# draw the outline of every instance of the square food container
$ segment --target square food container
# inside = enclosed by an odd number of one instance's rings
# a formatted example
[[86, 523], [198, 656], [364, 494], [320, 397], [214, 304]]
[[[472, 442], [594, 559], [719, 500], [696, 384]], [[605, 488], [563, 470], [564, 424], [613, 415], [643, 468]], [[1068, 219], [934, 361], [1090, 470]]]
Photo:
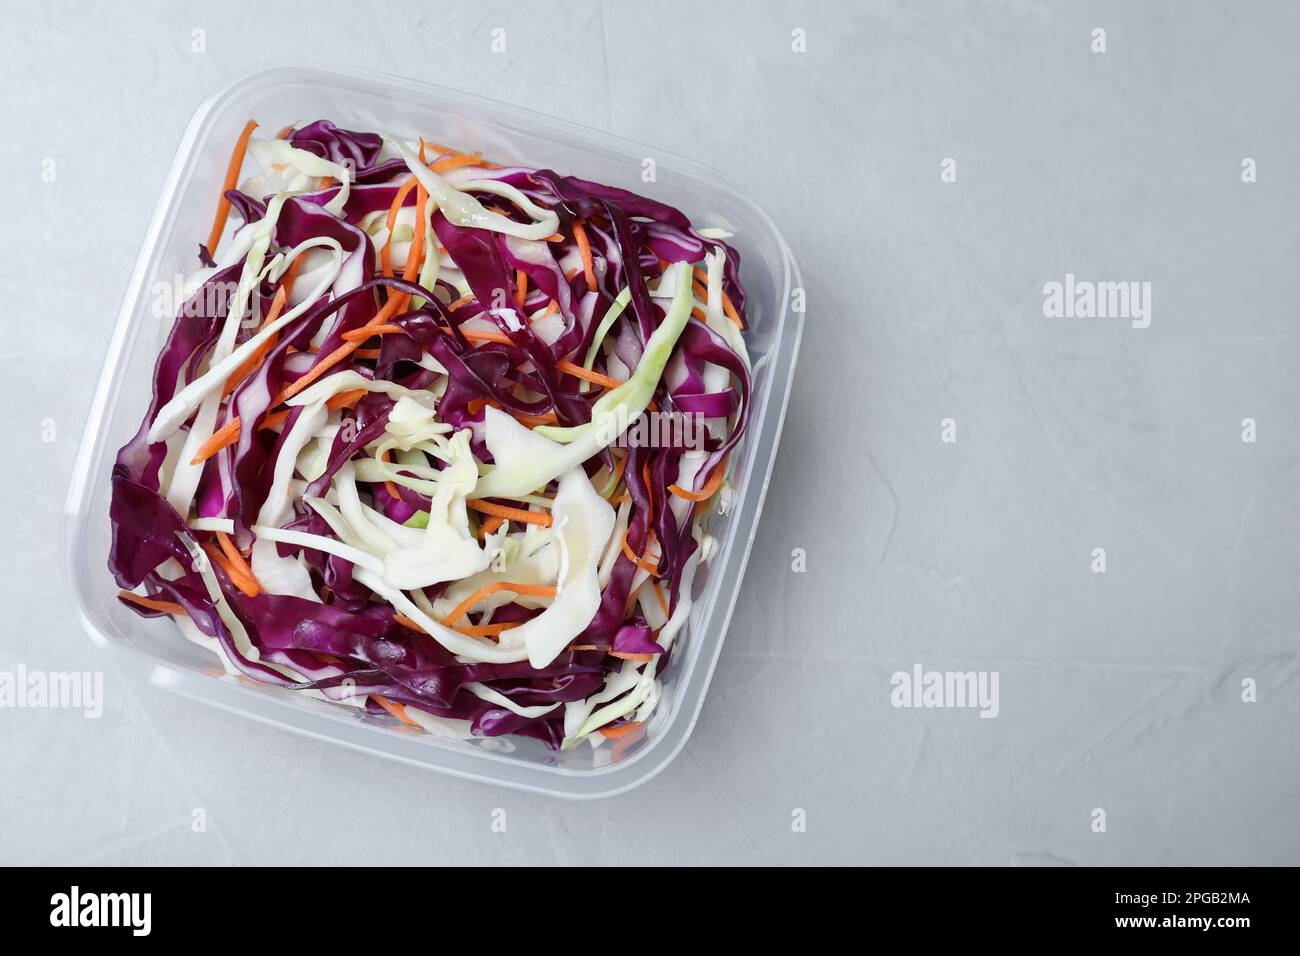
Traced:
[[[198, 108], [184, 134], [130, 281], [91, 406], [66, 505], [62, 538], [64, 570], [75, 609], [92, 640], [116, 653], [121, 664], [156, 685], [289, 730], [462, 777], [560, 797], [591, 798], [617, 794], [650, 779], [682, 749], [697, 719], [732, 614], [776, 453], [802, 329], [803, 314], [791, 307], [793, 291], [801, 287], [797, 267], [781, 235], [766, 215], [725, 178], [702, 165], [586, 128], [472, 95], [395, 77], [290, 64], [246, 73], [218, 89]], [[343, 127], [427, 137], [504, 162], [518, 162], [629, 189], [680, 207], [697, 227], [723, 227], [735, 233], [751, 328], [745, 336], [755, 369], [751, 419], [731, 475], [736, 490], [727, 514], [712, 514], [707, 527], [720, 546], [696, 580], [697, 599], [665, 679], [664, 696], [642, 739], [625, 748], [586, 745], [557, 753], [532, 739], [494, 738], [454, 741], [401, 732], [389, 721], [269, 686], [214, 674], [211, 655], [183, 639], [169, 619], [143, 619], [121, 605], [106, 563], [110, 544], [110, 474], [116, 451], [136, 431], [149, 403], [153, 363], [174, 317], [155, 315], [150, 292], [194, 267], [197, 243], [206, 235], [233, 141], [250, 116], [270, 129], [325, 117]]]

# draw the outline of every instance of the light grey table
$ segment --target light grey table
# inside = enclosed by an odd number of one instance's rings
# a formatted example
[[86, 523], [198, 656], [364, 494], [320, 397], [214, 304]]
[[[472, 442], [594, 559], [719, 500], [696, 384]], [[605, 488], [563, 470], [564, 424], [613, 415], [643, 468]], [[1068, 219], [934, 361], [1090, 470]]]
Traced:
[[[796, 4], [405, 4], [367, 22], [356, 3], [318, 1], [295, 16], [265, 4], [31, 4], [0, 33], [4, 64], [2, 277], [5, 446], [0, 466], [1, 668], [105, 670], [105, 715], [96, 721], [62, 710], [0, 710], [0, 861], [126, 863], [1300, 863], [1296, 502], [1300, 489], [1296, 312], [1300, 146], [1294, 45], [1300, 10], [1281, 4], [1202, 3]], [[234, 719], [124, 678], [79, 630], [61, 593], [56, 538], [66, 481], [116, 310], [175, 145], [195, 104], [221, 79], [285, 54], [382, 69], [486, 94], [701, 159], [736, 178], [786, 232], [807, 280], [808, 326], [783, 446], [737, 612], [698, 729], [677, 762], [640, 790], [605, 802], [572, 805], [443, 778]], [[891, 675], [914, 667], [999, 673], [999, 714], [891, 707]], [[1081, 280], [1150, 282], [1148, 328], [1122, 319], [1046, 317], [1044, 284]], [[507, 53], [489, 51], [495, 28], [507, 30]], [[506, 833], [492, 832], [493, 810], [506, 810]]]

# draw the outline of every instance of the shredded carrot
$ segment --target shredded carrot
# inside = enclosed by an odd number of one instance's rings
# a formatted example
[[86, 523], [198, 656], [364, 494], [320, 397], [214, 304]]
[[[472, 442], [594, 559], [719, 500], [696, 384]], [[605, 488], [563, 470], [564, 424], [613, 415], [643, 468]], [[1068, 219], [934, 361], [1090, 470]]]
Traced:
[[245, 125], [237, 140], [228, 165], [207, 247], [209, 255], [215, 255], [218, 243], [224, 231], [231, 204], [224, 194], [237, 186], [239, 173], [242, 167], [249, 139], [258, 124], [250, 119]]
[[716, 465], [712, 474], [704, 487], [697, 491], [686, 490], [675, 484], [669, 485], [668, 490], [677, 497], [692, 501], [701, 502], [706, 501], [714, 495], [720, 486], [725, 476], [726, 464], [725, 459]]
[[516, 413], [512, 416], [520, 423], [530, 427], [545, 424], [554, 424], [558, 422], [557, 416], [551, 411], [541, 415], [533, 415], [522, 413]]
[[597, 282], [594, 267], [592, 254], [585, 228], [581, 220], [575, 220], [572, 225], [573, 233], [581, 255], [588, 290], [594, 292], [597, 288]]
[[[396, 485], [392, 480], [385, 480], [384, 484], [386, 489], [392, 498], [400, 501], [400, 494]], [[385, 462], [389, 462], [389, 450], [385, 449], [379, 458]]]
[[148, 609], [173, 614], [185, 614], [186, 612], [183, 606], [174, 602], [148, 598], [126, 590], [121, 590], [117, 596], [135, 604]]
[[481, 625], [451, 625], [454, 630], [467, 636], [482, 637], [495, 637], [506, 631], [521, 625], [522, 620]]
[[657, 655], [649, 653], [638, 653], [614, 651], [612, 650], [608, 652], [609, 656], [623, 660], [642, 662], [647, 662], [654, 659]]
[[537, 524], [543, 527], [550, 527], [552, 523], [550, 515], [526, 510], [499, 505], [482, 499], [468, 499], [465, 504], [474, 510], [484, 514], [504, 519], [508, 519], [527, 524]]
[[449, 311], [454, 312], [463, 306], [477, 301], [476, 297], [472, 294], [468, 294], [460, 297], [451, 303], [448, 307]]
[[[200, 448], [191, 463], [198, 464], [239, 439], [241, 432], [240, 418], [236, 417], [228, 422], [215, 432]], [[367, 394], [366, 389], [356, 389], [337, 393], [326, 401], [326, 409], [333, 410], [351, 407]], [[265, 415], [260, 426], [263, 430], [277, 427], [284, 423], [288, 417], [290, 410], [286, 409]]]
[[543, 314], [543, 318], [553, 315], [559, 312], [559, 303], [553, 299]]
[[518, 307], [522, 310], [527, 296], [528, 280], [527, 273], [522, 269], [516, 269], [516, 283], [515, 300]]
[[[504, 632], [519, 626], [525, 622], [519, 621], [504, 622], [480, 625], [451, 625], [457, 632], [467, 636], [484, 637], [495, 637]], [[416, 621], [402, 614], [394, 614], [394, 621], [412, 629], [425, 633], [424, 629]]]
[[335, 410], [352, 407], [368, 394], [368, 390], [363, 388], [339, 392], [326, 401], [326, 409]]
[[237, 441], [240, 435], [240, 419], [236, 417], [231, 419], [218, 429], [200, 446], [190, 464], [194, 465], [199, 464], [229, 445]]
[[294, 126], [291, 124], [280, 129], [276, 134], [275, 138], [282, 140], [287, 139], [290, 134], [294, 131]]
[[624, 620], [630, 615], [638, 600], [640, 593], [648, 582], [648, 578], [630, 592], [626, 601], [623, 616]]
[[260, 426], [260, 430], [269, 430], [279, 427], [285, 423], [290, 413], [290, 409], [284, 409], [277, 412], [270, 413], [264, 417]]
[[241, 592], [250, 597], [260, 593], [260, 587], [255, 580], [249, 580], [218, 549], [209, 542], [202, 545], [212, 561], [219, 566]]
[[429, 168], [438, 173], [444, 173], [459, 168], [469, 166], [482, 165], [482, 157], [478, 152], [467, 154], [458, 154], [442, 158], [430, 164]]
[[605, 388], [612, 389], [624, 384], [622, 381], [585, 368], [567, 360], [562, 360], [555, 363], [557, 370], [581, 379], [600, 385]]
[[400, 209], [411, 192], [417, 187], [418, 181], [413, 174], [405, 181], [396, 194], [389, 208], [386, 221], [387, 231], [387, 237], [380, 251], [381, 270], [385, 276], [393, 276], [390, 249], [397, 216]]
[[436, 151], [440, 154], [447, 154], [458, 155], [459, 151], [447, 146], [431, 141], [427, 141], [420, 137], [422, 147], [426, 146]]
[[470, 329], [463, 329], [462, 333], [467, 341], [478, 341], [493, 342], [503, 344], [513, 344], [512, 340], [503, 332], [492, 330]]
[[646, 490], [647, 500], [647, 524], [653, 523], [654, 513], [654, 501], [649, 469], [650, 463], [648, 456], [642, 467], [642, 480]]
[[625, 454], [619, 458], [612, 474], [612, 480], [611, 489], [616, 490], [621, 480], [631, 454]]
[[619, 505], [630, 500], [630, 494], [626, 492], [609, 500], [612, 505]]
[[253, 593], [245, 592], [251, 596], [261, 593], [263, 589], [244, 557], [227, 534], [223, 532], [217, 532], [216, 536], [222, 551], [239, 574], [253, 589]]
[[622, 551], [627, 558], [639, 567], [653, 576], [658, 577], [658, 569], [657, 562], [652, 564], [642, 557], [635, 554], [628, 543], [628, 536], [631, 529], [629, 529], [623, 533], [622, 542]]
[[557, 232], [545, 237], [543, 241], [552, 242], [552, 243], [564, 241], [564, 236], [560, 233]]
[[292, 295], [296, 280], [301, 269], [304, 260], [303, 255], [299, 255], [292, 262], [282, 278], [279, 286], [284, 289], [287, 301], [288, 297]]
[[[306, 373], [281, 392], [276, 401], [281, 402], [306, 388], [332, 367], [357, 350], [359, 343], [348, 341], [320, 360]], [[423, 251], [426, 229], [425, 211], [429, 196], [422, 186], [417, 186], [417, 215], [415, 230], [403, 276], [406, 281], [414, 281], [418, 274]], [[397, 293], [389, 299], [376, 315], [367, 323], [367, 327], [377, 327], [386, 324], [390, 318], [400, 313], [410, 298], [406, 293]]]
[[743, 324], [733, 304], [730, 299], [724, 291], [722, 296], [722, 300], [724, 312], [728, 319], [738, 328], [743, 328]]
[[661, 585], [657, 582], [653, 587], [653, 591], [659, 605], [665, 617], [671, 617], [670, 606], [662, 591]]
[[608, 739], [612, 739], [616, 740], [625, 736], [633, 732], [642, 725], [640, 722], [630, 722], [614, 727], [601, 728], [600, 733]]
[[505, 519], [499, 516], [493, 515], [488, 517], [480, 524], [479, 529], [478, 537], [482, 538], [489, 534], [493, 533], [504, 523]]
[[367, 326], [345, 332], [340, 336], [344, 341], [361, 343], [370, 339], [370, 338], [404, 331], [401, 327], [393, 324], [387, 324], [374, 327]]
[[371, 698], [389, 713], [403, 724], [418, 729], [419, 725], [408, 717], [405, 711], [405, 707], [390, 701], [386, 698], [381, 696], [371, 694]]
[[481, 600], [499, 591], [508, 591], [515, 594], [545, 597], [553, 597], [556, 593], [556, 587], [548, 585], [538, 585], [497, 581], [484, 586], [462, 601], [442, 622], [448, 626], [453, 626]]
[[[275, 345], [277, 336], [272, 335], [241, 364], [230, 376], [223, 387], [222, 396], [229, 394], [249, 373], [258, 368], [265, 357]], [[268, 312], [259, 330], [277, 320], [287, 300], [287, 291], [282, 284], [275, 294]]]

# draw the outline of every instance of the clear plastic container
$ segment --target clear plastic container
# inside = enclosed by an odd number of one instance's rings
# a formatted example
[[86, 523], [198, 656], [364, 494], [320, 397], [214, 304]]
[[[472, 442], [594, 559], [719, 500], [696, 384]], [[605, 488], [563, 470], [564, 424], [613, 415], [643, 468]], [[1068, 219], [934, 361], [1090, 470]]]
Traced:
[[[91, 638], [116, 653], [122, 664], [156, 685], [286, 729], [458, 776], [561, 797], [592, 798], [620, 793], [649, 779], [680, 751], [693, 728], [721, 648], [755, 532], [779, 439], [804, 319], [791, 308], [792, 292], [802, 284], [788, 247], [768, 217], [725, 178], [698, 164], [606, 134], [464, 93], [393, 77], [292, 64], [253, 71], [220, 87], [197, 109], [180, 144], [128, 287], [89, 414], [66, 506], [62, 545], [67, 582], [77, 612]], [[193, 267], [196, 245], [207, 232], [232, 141], [250, 116], [270, 128], [325, 117], [344, 127], [430, 137], [505, 162], [516, 161], [631, 189], [680, 207], [698, 227], [721, 226], [734, 232], [749, 302], [747, 343], [756, 369], [749, 429], [732, 472], [736, 492], [729, 514], [711, 516], [709, 528], [721, 547], [701, 572], [696, 605], [677, 646], [662, 701], [643, 738], [625, 749], [583, 746], [556, 754], [534, 740], [503, 738], [451, 741], [397, 731], [389, 721], [275, 688], [215, 675], [211, 655], [181, 638], [171, 621], [143, 619], [119, 604], [108, 569], [110, 472], [116, 451], [137, 429], [148, 403], [152, 366], [171, 316], [158, 317], [150, 306], [152, 289]], [[642, 181], [647, 159], [654, 162], [654, 182]]]

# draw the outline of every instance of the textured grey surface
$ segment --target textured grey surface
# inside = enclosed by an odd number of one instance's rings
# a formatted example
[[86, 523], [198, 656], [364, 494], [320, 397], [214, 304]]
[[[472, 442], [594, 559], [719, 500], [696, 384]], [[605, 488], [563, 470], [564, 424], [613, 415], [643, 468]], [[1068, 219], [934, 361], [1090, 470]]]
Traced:
[[[321, 1], [294, 15], [263, 4], [42, 4], [9, 21], [0, 39], [4, 63], [1, 388], [9, 431], [0, 468], [0, 668], [105, 669], [107, 708], [98, 722], [67, 711], [0, 710], [0, 861], [139, 863], [1275, 863], [1300, 863], [1297, 625], [1296, 255], [1300, 129], [1294, 95], [1296, 7], [1238, 3], [853, 5], [773, 4], [386, 5], [383, 24], [353, 4]], [[699, 726], [678, 761], [640, 790], [597, 804], [567, 804], [439, 777], [241, 721], [125, 679], [79, 630], [60, 592], [56, 539], [65, 485], [115, 312], [175, 146], [194, 106], [222, 79], [286, 54], [383, 69], [525, 105], [705, 161], [739, 181], [784, 230], [807, 280], [808, 326], [783, 446], [737, 611]], [[1000, 672], [1000, 715], [890, 707], [890, 675], [920, 662], [927, 668]], [[1044, 318], [1042, 286], [1070, 271], [1085, 279], [1152, 282], [1152, 323]], [[507, 54], [489, 52], [493, 28], [507, 29]], [[957, 182], [940, 182], [943, 158], [957, 159]], [[1242, 183], [1242, 158], [1257, 160], [1258, 182]], [[1092, 28], [1106, 29], [1107, 52], [1090, 51]], [[1096, 547], [1107, 549], [1106, 574], [1089, 568]], [[1242, 702], [1242, 679], [1256, 680], [1258, 701]], [[1106, 833], [1092, 832], [1092, 809], [1106, 809]], [[955, 420], [957, 442], [941, 442], [942, 419]], [[807, 573], [791, 571], [794, 548], [806, 550]], [[807, 52], [791, 51], [793, 29], [806, 30]], [[207, 813], [207, 832], [191, 832], [193, 809]], [[506, 810], [506, 833], [492, 832], [493, 809]], [[194, 29], [206, 30], [206, 53], [191, 51]], [[1258, 441], [1241, 441], [1246, 417], [1257, 422]]]

